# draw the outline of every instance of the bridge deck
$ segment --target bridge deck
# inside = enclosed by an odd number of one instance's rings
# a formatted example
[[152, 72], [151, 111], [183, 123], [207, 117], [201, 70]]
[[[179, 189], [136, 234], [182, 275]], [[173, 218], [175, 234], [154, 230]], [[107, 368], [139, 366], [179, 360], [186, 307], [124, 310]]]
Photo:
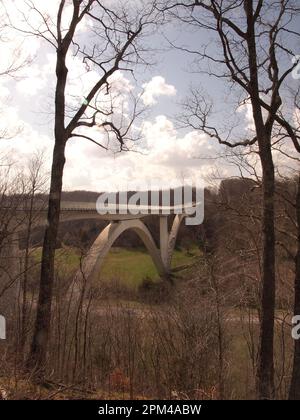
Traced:
[[[117, 221], [139, 219], [146, 217], [149, 215], [169, 215], [173, 214], [184, 215], [191, 215], [196, 209], [198, 203], [191, 203], [187, 205], [165, 206], [129, 206], [123, 205], [113, 206], [109, 206], [98, 209], [95, 202], [69, 202], [63, 201], [61, 204], [61, 213], [60, 217], [62, 221], [65, 220], [90, 218], [108, 221]], [[43, 208], [35, 208], [36, 212], [40, 213], [41, 217], [42, 218], [46, 219], [47, 211], [47, 207]], [[20, 207], [13, 210], [20, 214], [29, 212], [29, 208]], [[7, 207], [6, 211], [10, 209]]]
[[[133, 212], [144, 214], [146, 213], [151, 214], [184, 214], [192, 211], [197, 205], [197, 203], [188, 203], [190, 204], [171, 206], [145, 206], [141, 205], [133, 206], [122, 205], [112, 206], [106, 206], [100, 209], [100, 214], [106, 212], [111, 212], [115, 210], [119, 213], [124, 214], [130, 214]], [[99, 212], [95, 203], [75, 202], [61, 202], [61, 211], [94, 211]]]

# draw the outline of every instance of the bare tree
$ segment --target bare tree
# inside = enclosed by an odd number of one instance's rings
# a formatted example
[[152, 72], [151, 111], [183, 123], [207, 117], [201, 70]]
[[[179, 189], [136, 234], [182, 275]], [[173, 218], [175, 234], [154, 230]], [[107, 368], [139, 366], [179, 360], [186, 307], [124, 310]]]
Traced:
[[[263, 247], [262, 256], [262, 312], [259, 357], [257, 373], [258, 398], [269, 399], [274, 397], [274, 373], [273, 350], [275, 303], [275, 243], [274, 210], [275, 174], [272, 152], [272, 134], [275, 125], [284, 125], [289, 132], [286, 122], [282, 117], [281, 112], [284, 99], [284, 84], [297, 65], [297, 61], [292, 61], [294, 41], [298, 39], [299, 33], [292, 27], [299, 12], [296, 1], [284, 0], [278, 2], [245, 0], [240, 2], [231, 0], [225, 1], [214, 0], [210, 2], [193, 1], [182, 4], [175, 1], [165, 2], [163, 7], [185, 23], [199, 30], [211, 31], [213, 39], [209, 44], [194, 50], [184, 47], [180, 49], [195, 56], [196, 69], [218, 79], [230, 81], [230, 91], [234, 90], [239, 98], [235, 100], [234, 112], [243, 105], [250, 105], [253, 118], [254, 133], [245, 133], [240, 123], [235, 120], [219, 124], [212, 114], [213, 108], [212, 104], [204, 95], [200, 95], [198, 90], [193, 90], [192, 95], [185, 105], [185, 115], [181, 119], [185, 125], [200, 130], [223, 145], [231, 148], [240, 147], [247, 147], [258, 153], [261, 162], [263, 195], [262, 216]], [[292, 139], [296, 149], [300, 147], [295, 135]], [[286, 57], [290, 64], [286, 66]], [[208, 69], [203, 68], [207, 62]]]
[[[273, 146], [274, 150], [284, 156], [289, 163], [289, 170], [294, 174], [295, 184], [295, 192], [294, 197], [290, 197], [287, 193], [283, 197], [295, 211], [295, 219], [289, 213], [288, 216], [292, 221], [296, 229], [296, 233], [293, 237], [297, 245], [295, 254], [291, 253], [295, 266], [294, 295], [294, 315], [299, 315], [300, 311], [300, 177], [299, 173], [300, 151], [300, 87], [294, 88], [293, 83], [288, 83], [287, 86], [288, 95], [290, 99], [280, 111], [280, 115], [277, 119], [276, 124], [275, 136], [276, 140]], [[289, 393], [289, 399], [300, 400], [300, 344], [299, 340], [295, 340], [292, 376]], [[292, 62], [297, 65], [299, 56], [292, 56]], [[296, 33], [299, 39], [300, 34]], [[289, 51], [290, 56], [293, 51]]]
[[[300, 174], [298, 177], [297, 193], [296, 204], [296, 212], [297, 234], [297, 252], [295, 258], [295, 288], [294, 290], [295, 294], [294, 303], [294, 314], [299, 316], [300, 312]], [[294, 349], [294, 355], [292, 377], [290, 389], [289, 394], [289, 399], [296, 400], [300, 400], [300, 340], [295, 340]]]
[[[293, 98], [292, 107], [293, 121], [288, 120], [284, 114], [282, 117], [282, 122], [280, 125], [279, 135], [282, 139], [291, 138], [293, 142], [294, 150], [298, 153], [297, 157], [293, 156], [289, 150], [289, 153], [283, 152], [280, 148], [280, 152], [282, 152], [294, 162], [297, 166], [295, 179], [296, 187], [296, 200], [291, 202], [295, 209], [296, 243], [297, 243], [296, 254], [294, 255], [295, 269], [294, 292], [294, 314], [295, 316], [300, 314], [300, 174], [298, 169], [300, 156], [299, 158], [300, 149], [299, 145], [300, 141], [300, 86], [296, 90], [290, 89]], [[292, 376], [289, 393], [289, 399], [294, 400], [300, 400], [300, 340], [295, 340]]]
[[44, 171], [45, 157], [43, 152], [39, 151], [34, 154], [28, 163], [27, 170], [28, 174], [23, 181], [24, 183], [24, 193], [22, 203], [22, 207], [26, 213], [26, 217], [23, 224], [26, 226], [21, 238], [24, 242], [25, 248], [22, 271], [24, 273], [21, 279], [21, 286], [20, 290], [22, 295], [21, 300], [20, 335], [20, 342], [19, 349], [20, 355], [24, 356], [24, 350], [30, 327], [29, 322], [29, 315], [28, 311], [29, 307], [28, 296], [28, 278], [31, 268], [31, 245], [32, 233], [35, 224], [40, 218], [41, 212], [45, 210], [46, 201], [46, 197], [45, 193], [48, 185], [48, 174]]
[[20, 172], [15, 170], [14, 163], [2, 157], [0, 168], [1, 181], [0, 188], [0, 299], [4, 297], [7, 293], [17, 281], [20, 273], [17, 269], [17, 260], [12, 264], [8, 263], [14, 258], [16, 258], [15, 251], [18, 246], [18, 228], [23, 222], [23, 216], [17, 216], [17, 210], [22, 200], [24, 189]]
[[[36, 370], [43, 379], [50, 325], [55, 251], [59, 220], [63, 174], [65, 163], [65, 150], [68, 140], [75, 137], [82, 138], [92, 142], [102, 148], [107, 149], [107, 144], [103, 140], [103, 134], [116, 139], [119, 144], [119, 150], [126, 150], [126, 141], [133, 139], [133, 121], [138, 112], [136, 104], [132, 106], [132, 116], [118, 115], [111, 101], [113, 96], [111, 89], [112, 76], [119, 70], [133, 72], [134, 65], [144, 61], [142, 54], [144, 48], [138, 40], [153, 24], [157, 23], [157, 13], [152, 2], [105, 2], [94, 0], [62, 0], [58, 2], [57, 12], [54, 18], [42, 13], [34, 0], [25, 1], [29, 9], [28, 15], [22, 14], [28, 26], [16, 28], [28, 35], [39, 36], [56, 49], [56, 76], [54, 133], [55, 142], [53, 156], [48, 209], [48, 223], [45, 234], [43, 247], [40, 286], [36, 321], [30, 353], [28, 357], [28, 367]], [[70, 107], [66, 100], [66, 92], [69, 80], [68, 76], [67, 57], [72, 54], [81, 58], [87, 69], [93, 68], [99, 73], [99, 79], [77, 105]], [[92, 23], [85, 39], [78, 34], [78, 29], [84, 20]], [[33, 13], [39, 23], [35, 25], [29, 18]], [[98, 138], [95, 138], [93, 128], [96, 129]], [[72, 16], [68, 20], [68, 12]], [[107, 106], [107, 96], [110, 100]], [[91, 135], [87, 129], [91, 129]]]

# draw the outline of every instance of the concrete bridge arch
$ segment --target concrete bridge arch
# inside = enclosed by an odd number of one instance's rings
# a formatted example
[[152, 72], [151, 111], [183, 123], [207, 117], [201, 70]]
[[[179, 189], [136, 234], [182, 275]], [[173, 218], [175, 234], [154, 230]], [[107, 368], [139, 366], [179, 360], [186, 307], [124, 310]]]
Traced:
[[112, 221], [99, 235], [96, 239], [91, 248], [83, 260], [81, 270], [76, 274], [77, 280], [83, 277], [87, 280], [93, 280], [100, 271], [104, 262], [105, 258], [115, 242], [125, 231], [132, 230], [138, 235], [145, 245], [160, 276], [165, 277], [170, 274], [172, 256], [181, 223], [186, 215], [176, 215], [170, 232], [168, 230], [168, 216], [159, 216], [160, 222], [160, 248], [158, 248], [154, 240], [150, 231], [141, 219], [135, 219], [116, 221]]

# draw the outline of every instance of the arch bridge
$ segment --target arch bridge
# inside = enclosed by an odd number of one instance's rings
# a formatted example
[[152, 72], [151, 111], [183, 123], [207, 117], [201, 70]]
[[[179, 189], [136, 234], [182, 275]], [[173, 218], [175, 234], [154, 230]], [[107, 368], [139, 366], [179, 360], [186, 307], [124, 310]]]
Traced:
[[[196, 209], [197, 204], [191, 204], [183, 208], [174, 206], [157, 207], [153, 210], [150, 206], [147, 213], [142, 209], [131, 214], [130, 209], [114, 214], [107, 213], [102, 215], [97, 211], [95, 203], [71, 202], [61, 202], [60, 222], [69, 221], [95, 219], [109, 222], [107, 226], [101, 231], [88, 252], [84, 257], [82, 262], [80, 271], [76, 275], [77, 279], [83, 277], [90, 282], [99, 272], [106, 256], [115, 242], [123, 232], [133, 230], [140, 238], [146, 247], [151, 257], [160, 276], [165, 277], [169, 276], [171, 269], [171, 261], [179, 230], [182, 221]], [[156, 216], [159, 220], [159, 247], [155, 242], [151, 233], [143, 220], [149, 215]], [[34, 227], [43, 226], [47, 225], [47, 209], [42, 210], [36, 210], [36, 215], [33, 222]], [[18, 227], [22, 224], [22, 220], [25, 220], [28, 210], [18, 208], [15, 212]], [[169, 230], [169, 217], [173, 215], [174, 217], [171, 228]]]

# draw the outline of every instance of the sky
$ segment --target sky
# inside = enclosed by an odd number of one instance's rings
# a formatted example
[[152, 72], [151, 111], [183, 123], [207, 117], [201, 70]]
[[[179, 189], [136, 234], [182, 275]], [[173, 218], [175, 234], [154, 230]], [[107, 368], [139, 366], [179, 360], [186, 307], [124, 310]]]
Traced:
[[[181, 129], [177, 117], [181, 110], [180, 103], [186, 96], [191, 85], [202, 85], [226, 115], [226, 91], [222, 83], [211, 77], [191, 73], [191, 57], [171, 47], [167, 39], [175, 42], [179, 40], [182, 44], [192, 46], [210, 41], [207, 34], [202, 34], [200, 39], [177, 24], [170, 24], [158, 29], [147, 41], [156, 52], [151, 55], [152, 65], [137, 67], [134, 80], [129, 73], [119, 71], [112, 79], [113, 90], [116, 94], [116, 107], [129, 114], [131, 96], [141, 95], [141, 102], [147, 109], [142, 118], [135, 122], [136, 128], [141, 134], [141, 139], [131, 152], [115, 153], [116, 149], [113, 144], [108, 152], [81, 138], [72, 139], [68, 141], [66, 152], [66, 165], [64, 173], [64, 190], [83, 190], [102, 191], [106, 189], [118, 189], [126, 183], [130, 186], [142, 182], [155, 183], [158, 179], [168, 185], [175, 182], [181, 183], [186, 178], [207, 180], [213, 176], [224, 177], [237, 173], [234, 167], [222, 160], [211, 158], [225, 151], [204, 134], [191, 129]], [[36, 151], [43, 151], [45, 158], [45, 170], [50, 171], [53, 143], [53, 110], [55, 79], [55, 49], [42, 39], [6, 30], [5, 35], [5, 42], [1, 42], [1, 61], [0, 68], [15, 59], [20, 63], [25, 59], [31, 58], [30, 64], [21, 69], [14, 77], [0, 77], [0, 107], [1, 113], [0, 130], [5, 128], [11, 135], [10, 139], [0, 141], [0, 157], [9, 154], [11, 159], [19, 166], [25, 165]], [[78, 57], [68, 56], [69, 73], [67, 92], [67, 104], [75, 107], [98, 76], [94, 69], [87, 73], [85, 67]], [[58, 0], [47, 1], [33, 0], [44, 15], [56, 16]], [[249, 130], [253, 129], [251, 111], [246, 107], [236, 112], [240, 120]], [[84, 21], [79, 30], [81, 39], [87, 41], [91, 27]], [[8, 3], [14, 17], [13, 9], [17, 3], [19, 8], [23, 0], [16, 0]], [[39, 17], [33, 16], [33, 24], [37, 23]]]

